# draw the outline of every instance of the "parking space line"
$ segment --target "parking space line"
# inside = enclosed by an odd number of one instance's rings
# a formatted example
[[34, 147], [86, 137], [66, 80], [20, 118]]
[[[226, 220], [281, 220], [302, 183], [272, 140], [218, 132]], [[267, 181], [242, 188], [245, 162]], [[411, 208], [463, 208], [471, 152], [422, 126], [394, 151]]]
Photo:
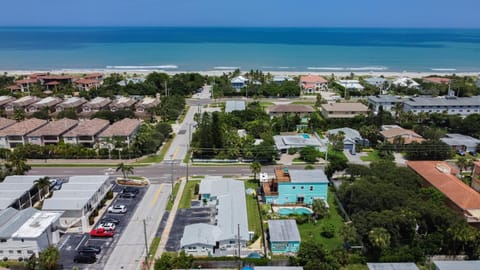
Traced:
[[157, 201], [162, 190], [164, 185], [162, 184], [161, 184], [154, 196], [153, 201], [152, 199], [151, 206], [153, 207]]
[[87, 236], [85, 235], [84, 235], [79, 243], [76, 247], [75, 250], [79, 250], [78, 249], [82, 244], [84, 240], [85, 240]]
[[67, 235], [66, 239], [64, 240], [62, 244], [57, 248], [60, 250], [61, 250], [66, 243], [67, 243], [71, 236], [72, 235]]

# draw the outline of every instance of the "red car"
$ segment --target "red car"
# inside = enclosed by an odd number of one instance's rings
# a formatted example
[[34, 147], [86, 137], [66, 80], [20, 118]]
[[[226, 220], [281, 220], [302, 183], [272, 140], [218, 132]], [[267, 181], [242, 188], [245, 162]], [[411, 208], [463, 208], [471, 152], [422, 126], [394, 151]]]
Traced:
[[92, 229], [90, 232], [90, 236], [95, 237], [113, 237], [114, 233], [114, 230], [106, 230], [102, 228], [98, 228], [96, 229]]

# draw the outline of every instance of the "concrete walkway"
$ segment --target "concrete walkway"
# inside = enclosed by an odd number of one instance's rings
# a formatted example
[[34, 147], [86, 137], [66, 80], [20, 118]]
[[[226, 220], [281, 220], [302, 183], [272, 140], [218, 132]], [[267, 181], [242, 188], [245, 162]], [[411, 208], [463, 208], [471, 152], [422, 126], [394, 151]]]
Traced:
[[[160, 258], [163, 252], [165, 252], [165, 248], [168, 241], [169, 236], [170, 232], [175, 220], [176, 215], [183, 192], [186, 184], [186, 180], [183, 177], [180, 181], [180, 185], [176, 196], [171, 210], [167, 219], [165, 227], [162, 233], [159, 245], [157, 250], [154, 256], [154, 259], [159, 258]], [[153, 263], [150, 268], [153, 269]]]

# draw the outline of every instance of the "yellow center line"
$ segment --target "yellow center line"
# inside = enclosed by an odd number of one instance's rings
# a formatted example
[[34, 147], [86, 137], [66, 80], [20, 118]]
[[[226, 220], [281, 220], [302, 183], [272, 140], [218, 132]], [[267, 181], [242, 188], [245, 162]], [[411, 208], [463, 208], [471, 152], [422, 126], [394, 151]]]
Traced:
[[153, 207], [156, 203], [163, 188], [164, 184], [161, 184], [156, 193], [151, 203], [151, 207]]
[[172, 158], [172, 159], [176, 159], [175, 158], [179, 150], [179, 147], [177, 146]]

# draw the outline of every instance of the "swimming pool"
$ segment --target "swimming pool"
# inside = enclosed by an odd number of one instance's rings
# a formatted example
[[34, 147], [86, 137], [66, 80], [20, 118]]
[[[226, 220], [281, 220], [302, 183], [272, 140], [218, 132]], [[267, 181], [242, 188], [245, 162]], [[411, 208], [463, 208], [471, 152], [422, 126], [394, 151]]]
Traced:
[[296, 207], [294, 208], [281, 208], [277, 210], [277, 213], [284, 216], [289, 215], [293, 215], [291, 214], [298, 215], [310, 215], [314, 212], [310, 209], [305, 207]]
[[304, 139], [308, 139], [311, 137], [307, 134], [302, 134], [302, 136]]

